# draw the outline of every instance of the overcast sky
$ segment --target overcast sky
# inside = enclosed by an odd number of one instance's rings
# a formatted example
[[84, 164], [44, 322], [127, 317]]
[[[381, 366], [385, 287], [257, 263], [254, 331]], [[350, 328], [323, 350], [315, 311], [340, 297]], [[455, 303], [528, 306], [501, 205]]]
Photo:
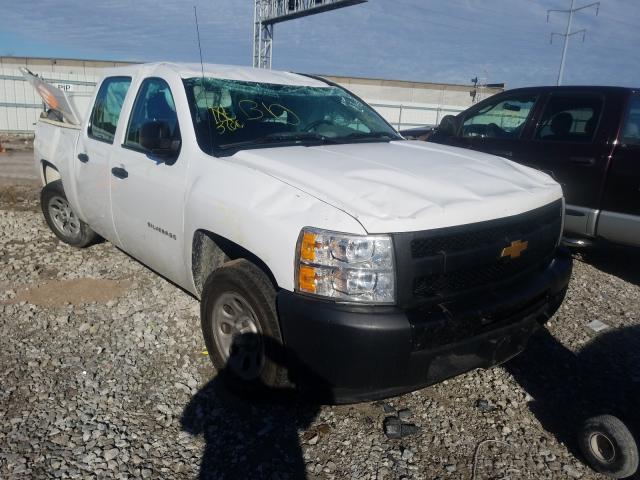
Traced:
[[[546, 9], [568, 9], [571, 0], [370, 0], [365, 4], [275, 25], [274, 68], [303, 72], [436, 82], [467, 83], [476, 75], [487, 78], [490, 83], [505, 82], [510, 87], [538, 84], [555, 84], [562, 47], [561, 39], [556, 37], [552, 46], [549, 42], [551, 31], [565, 32], [567, 16], [554, 13], [546, 24]], [[197, 4], [205, 62], [247, 65], [251, 63], [253, 0], [199, 0], [193, 1], [157, 0], [0, 0], [0, 55], [41, 56], [148, 61], [197, 61], [198, 57], [192, 5]], [[564, 83], [640, 86], [640, 0], [601, 0], [600, 13], [595, 17], [595, 9], [586, 9], [576, 15], [573, 30], [587, 28], [585, 43], [580, 35], [574, 35], [569, 45]], [[591, 0], [576, 0], [576, 6], [587, 4]]]

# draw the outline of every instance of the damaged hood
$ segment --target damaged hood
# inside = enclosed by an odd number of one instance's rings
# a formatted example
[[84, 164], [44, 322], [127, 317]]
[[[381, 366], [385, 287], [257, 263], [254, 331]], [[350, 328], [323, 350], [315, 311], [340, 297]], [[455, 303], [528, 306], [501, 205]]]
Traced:
[[423, 230], [478, 222], [518, 214], [547, 204], [562, 197], [561, 186], [546, 174], [499, 157], [465, 149], [413, 141], [388, 142], [333, 145], [281, 147], [239, 151], [229, 159], [259, 170], [344, 211], [358, 220], [368, 233], [385, 233]]

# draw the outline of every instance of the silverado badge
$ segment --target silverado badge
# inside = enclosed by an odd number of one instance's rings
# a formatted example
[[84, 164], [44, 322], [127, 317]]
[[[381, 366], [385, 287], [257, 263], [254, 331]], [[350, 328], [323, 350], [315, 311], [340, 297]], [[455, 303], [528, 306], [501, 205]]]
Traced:
[[508, 247], [503, 248], [500, 257], [509, 257], [513, 259], [520, 257], [521, 253], [528, 248], [528, 241], [517, 240], [512, 242]]

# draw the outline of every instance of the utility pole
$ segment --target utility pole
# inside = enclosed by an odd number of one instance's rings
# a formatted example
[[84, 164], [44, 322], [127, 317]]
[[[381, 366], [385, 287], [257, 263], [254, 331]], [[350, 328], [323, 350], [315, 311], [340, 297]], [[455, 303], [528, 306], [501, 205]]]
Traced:
[[574, 8], [575, 0], [571, 0], [571, 6], [569, 10], [555, 9], [551, 9], [547, 10], [547, 24], [549, 21], [550, 13], [555, 12], [568, 14], [568, 18], [566, 30], [564, 34], [555, 32], [551, 33], [550, 43], [552, 44], [554, 35], [564, 37], [564, 42], [562, 54], [557, 81], [557, 86], [561, 85], [563, 76], [569, 39], [571, 36], [582, 33], [582, 41], [584, 42], [586, 31], [586, 29], [582, 29], [571, 32], [573, 17], [574, 13], [589, 8], [595, 7], [597, 17], [599, 10], [600, 2], [596, 2], [579, 7]]

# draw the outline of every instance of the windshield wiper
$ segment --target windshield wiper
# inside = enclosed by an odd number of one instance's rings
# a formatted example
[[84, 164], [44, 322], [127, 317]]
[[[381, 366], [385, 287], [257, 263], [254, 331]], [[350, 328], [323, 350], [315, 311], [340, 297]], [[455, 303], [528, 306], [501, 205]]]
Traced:
[[336, 143], [336, 141], [330, 138], [320, 134], [311, 132], [283, 132], [279, 133], [274, 133], [270, 134], [250, 140], [220, 145], [218, 148], [225, 150], [254, 145], [258, 145], [281, 142], [300, 142], [309, 141], [325, 143]]
[[333, 139], [324, 135], [313, 132], [284, 132], [282, 133], [276, 133], [268, 135], [262, 138], [268, 138], [270, 141], [274, 139], [277, 140], [292, 140], [290, 141], [316, 140], [321, 141], [327, 143], [336, 143]]
[[397, 135], [388, 132], [382, 131], [375, 131], [371, 132], [355, 132], [340, 138], [349, 139], [381, 139], [390, 141], [393, 140], [399, 140], [402, 138]]

